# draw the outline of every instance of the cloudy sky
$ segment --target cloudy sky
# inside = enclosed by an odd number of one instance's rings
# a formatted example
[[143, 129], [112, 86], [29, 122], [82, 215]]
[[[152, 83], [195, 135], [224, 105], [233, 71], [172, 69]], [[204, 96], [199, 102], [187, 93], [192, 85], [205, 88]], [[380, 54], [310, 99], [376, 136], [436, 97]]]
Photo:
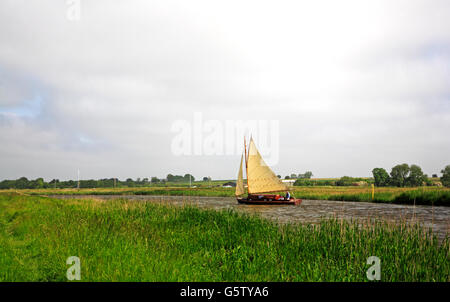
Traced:
[[450, 160], [450, 1], [195, 1], [106, 1], [2, 0], [0, 6], [0, 179], [12, 179], [17, 177], [75, 179], [79, 168], [83, 179], [108, 177], [131, 178], [191, 173], [198, 178], [205, 176], [222, 179], [236, 178], [240, 154], [178, 154], [173, 150], [174, 126], [182, 122], [193, 127], [195, 115], [223, 126], [228, 121], [275, 121], [279, 124], [276, 136], [278, 156], [273, 168], [277, 174], [284, 175], [312, 170], [316, 177], [369, 176], [374, 167], [390, 168], [399, 163], [419, 164], [427, 174], [438, 173]]

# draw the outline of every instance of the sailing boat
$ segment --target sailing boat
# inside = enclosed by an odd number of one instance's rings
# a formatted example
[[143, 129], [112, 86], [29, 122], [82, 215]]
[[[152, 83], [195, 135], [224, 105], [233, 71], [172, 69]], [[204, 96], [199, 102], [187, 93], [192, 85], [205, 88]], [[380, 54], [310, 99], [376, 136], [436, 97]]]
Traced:
[[[283, 196], [276, 194], [262, 194], [264, 193], [285, 192], [289, 191], [287, 187], [266, 164], [262, 158], [252, 138], [250, 140], [247, 154], [246, 142], [244, 137], [244, 152], [241, 158], [235, 194], [238, 202], [243, 204], [272, 205], [299, 205], [303, 200], [294, 198], [289, 195]], [[244, 157], [247, 178], [248, 196], [244, 198], [245, 192], [243, 173], [243, 163]]]

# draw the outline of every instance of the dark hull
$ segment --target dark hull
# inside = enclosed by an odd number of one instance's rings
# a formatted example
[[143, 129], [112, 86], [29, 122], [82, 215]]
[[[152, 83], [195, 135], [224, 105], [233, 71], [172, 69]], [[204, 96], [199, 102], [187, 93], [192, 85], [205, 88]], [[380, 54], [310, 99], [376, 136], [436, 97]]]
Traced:
[[302, 199], [296, 199], [292, 198], [289, 200], [265, 200], [267, 201], [261, 200], [252, 200], [245, 198], [238, 198], [237, 200], [239, 204], [259, 205], [300, 205], [302, 201]]

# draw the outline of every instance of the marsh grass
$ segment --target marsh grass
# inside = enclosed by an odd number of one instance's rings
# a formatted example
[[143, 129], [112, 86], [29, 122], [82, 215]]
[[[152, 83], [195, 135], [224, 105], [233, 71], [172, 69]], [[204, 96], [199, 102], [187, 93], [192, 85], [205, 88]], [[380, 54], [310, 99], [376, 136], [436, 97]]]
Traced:
[[389, 187], [375, 188], [374, 198], [372, 200], [372, 191], [370, 187], [309, 187], [305, 188], [295, 188], [293, 192], [296, 197], [305, 199], [320, 200], [351, 201], [373, 202], [382, 203], [407, 204], [442, 206], [450, 206], [450, 189], [446, 188], [432, 187], [408, 188], [401, 188]]
[[[291, 187], [292, 195], [298, 198], [316, 200], [356, 201], [369, 202], [424, 205], [443, 206], [450, 206], [450, 188], [431, 187], [409, 188], [383, 187], [375, 189], [374, 199], [372, 199], [372, 192], [370, 187], [353, 187], [318, 186], [314, 187]], [[139, 188], [108, 188], [86, 189], [43, 189], [17, 190], [3, 190], [3, 192], [14, 192], [32, 195], [150, 195], [173, 196], [198, 196], [221, 197], [234, 197], [235, 188], [229, 188], [215, 187], [209, 188], [201, 187], [197, 188], [179, 187], [141, 187]]]
[[82, 281], [366, 281], [367, 257], [374, 255], [381, 259], [383, 281], [449, 281], [449, 245], [448, 238], [441, 243], [429, 232], [418, 226], [397, 225], [372, 221], [348, 222], [336, 219], [324, 220], [318, 225], [303, 225], [281, 224], [255, 216], [251, 216], [230, 211], [220, 211], [200, 209], [188, 205], [179, 207], [147, 202], [132, 202], [120, 199], [107, 201], [91, 199], [61, 200], [43, 197], [12, 194], [0, 194], [0, 281], [66, 281], [65, 273], [68, 267], [65, 262], [69, 256], [80, 256]]

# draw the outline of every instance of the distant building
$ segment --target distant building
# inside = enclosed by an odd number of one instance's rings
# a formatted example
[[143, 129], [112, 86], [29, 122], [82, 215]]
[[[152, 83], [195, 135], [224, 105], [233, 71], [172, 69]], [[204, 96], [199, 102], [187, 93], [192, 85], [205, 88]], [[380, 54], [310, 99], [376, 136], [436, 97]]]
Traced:
[[282, 183], [283, 183], [287, 186], [293, 186], [296, 180], [297, 179], [285, 179], [280, 181], [282, 181]]

